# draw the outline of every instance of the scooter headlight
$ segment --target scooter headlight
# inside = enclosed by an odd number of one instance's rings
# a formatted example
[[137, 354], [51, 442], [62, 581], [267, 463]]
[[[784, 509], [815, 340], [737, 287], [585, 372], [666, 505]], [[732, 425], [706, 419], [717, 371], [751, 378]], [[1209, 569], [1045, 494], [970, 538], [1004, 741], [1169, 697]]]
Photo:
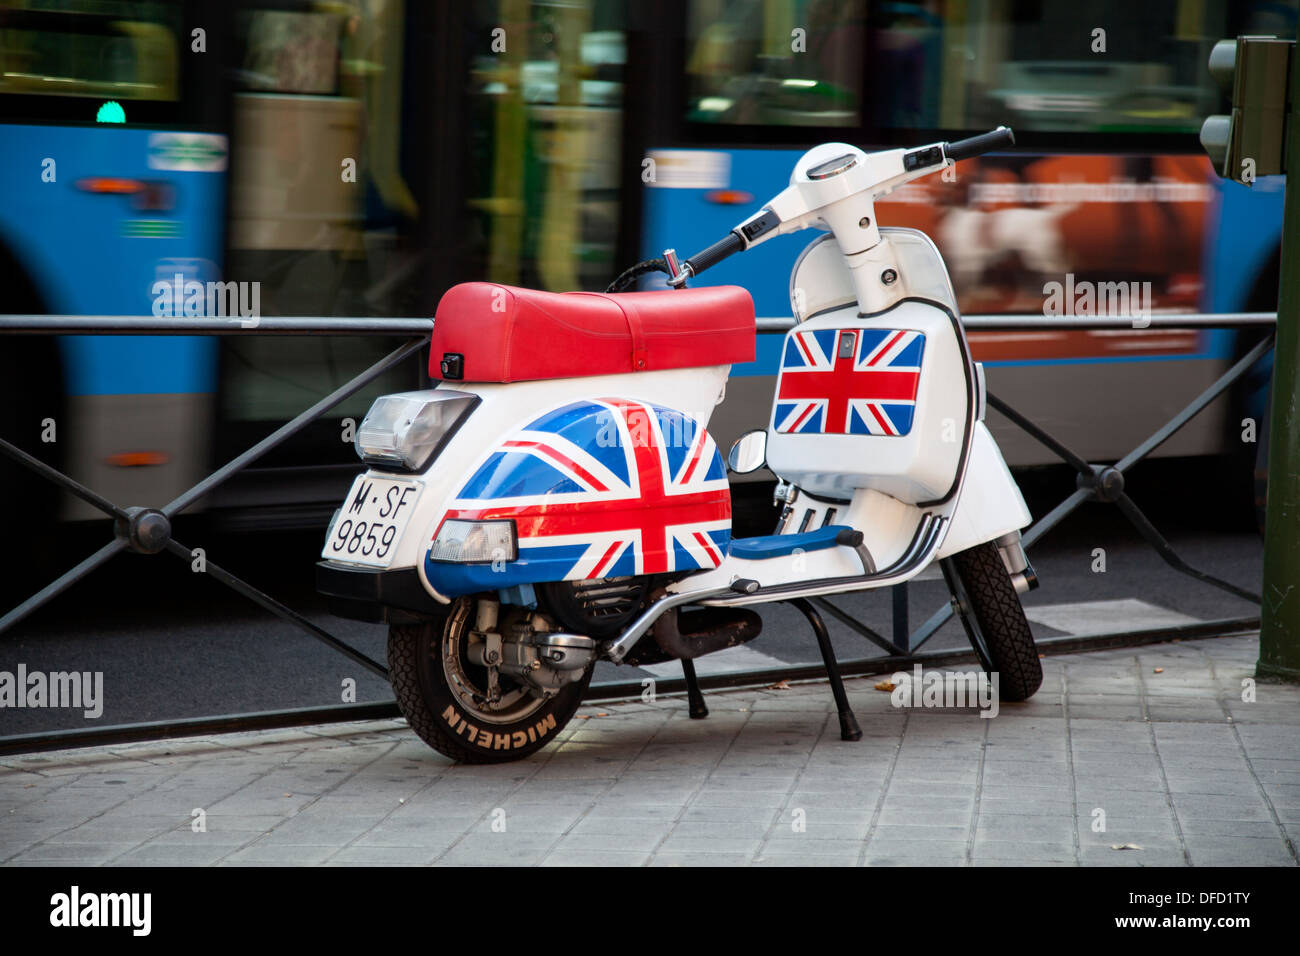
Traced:
[[514, 561], [517, 557], [517, 545], [513, 520], [497, 520], [475, 521], [448, 519], [442, 523], [432, 543], [429, 554], [430, 560], [457, 563], [485, 563], [497, 561]]
[[422, 471], [456, 431], [478, 403], [478, 396], [448, 389], [398, 393], [382, 396], [375, 401], [358, 429], [354, 444], [359, 457], [368, 464], [384, 469], [415, 472]]

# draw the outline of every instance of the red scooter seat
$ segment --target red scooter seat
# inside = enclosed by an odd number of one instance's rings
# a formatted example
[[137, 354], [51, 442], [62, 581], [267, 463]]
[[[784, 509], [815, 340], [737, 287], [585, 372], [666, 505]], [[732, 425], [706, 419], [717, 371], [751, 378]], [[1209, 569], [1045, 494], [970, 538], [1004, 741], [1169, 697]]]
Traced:
[[755, 359], [755, 320], [752, 299], [745, 289], [733, 286], [612, 294], [578, 292], [552, 293], [476, 281], [458, 285], [445, 292], [436, 310], [429, 374], [436, 379], [499, 383], [731, 364]]

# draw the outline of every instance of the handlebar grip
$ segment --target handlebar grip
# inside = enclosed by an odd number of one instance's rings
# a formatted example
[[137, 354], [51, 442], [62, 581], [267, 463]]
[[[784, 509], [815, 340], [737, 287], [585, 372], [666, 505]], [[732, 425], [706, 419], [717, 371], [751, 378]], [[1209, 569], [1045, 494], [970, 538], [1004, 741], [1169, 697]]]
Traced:
[[957, 161], [980, 155], [1004, 147], [1014, 145], [1015, 141], [1013, 131], [1004, 125], [994, 130], [951, 143], [945, 143], [944, 150], [947, 158]]
[[689, 266], [692, 274], [697, 275], [731, 255], [744, 249], [746, 245], [739, 234], [733, 231], [724, 238], [686, 260], [685, 265]]

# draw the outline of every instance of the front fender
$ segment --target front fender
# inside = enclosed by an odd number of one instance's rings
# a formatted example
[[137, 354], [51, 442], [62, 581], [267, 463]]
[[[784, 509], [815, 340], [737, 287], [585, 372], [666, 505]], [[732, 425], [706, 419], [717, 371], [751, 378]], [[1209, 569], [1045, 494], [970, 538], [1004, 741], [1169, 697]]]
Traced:
[[994, 439], [982, 420], [975, 424], [971, 452], [961, 490], [946, 537], [937, 554], [943, 558], [1027, 526], [1033, 520], [1022, 495], [1008, 468]]

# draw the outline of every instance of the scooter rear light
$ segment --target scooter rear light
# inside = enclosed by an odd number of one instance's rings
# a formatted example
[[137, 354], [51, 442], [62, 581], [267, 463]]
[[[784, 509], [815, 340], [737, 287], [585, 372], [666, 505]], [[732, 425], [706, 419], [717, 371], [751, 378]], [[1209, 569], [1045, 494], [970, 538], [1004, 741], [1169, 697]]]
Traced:
[[424, 470], [478, 403], [478, 396], [448, 389], [435, 389], [427, 391], [398, 393], [382, 396], [375, 401], [358, 430], [354, 444], [359, 457], [368, 464], [391, 470], [418, 472]]
[[454, 563], [490, 563], [498, 561], [514, 561], [518, 557], [515, 527], [513, 520], [470, 521], [450, 519], [443, 522], [432, 543], [429, 554], [430, 560]]

